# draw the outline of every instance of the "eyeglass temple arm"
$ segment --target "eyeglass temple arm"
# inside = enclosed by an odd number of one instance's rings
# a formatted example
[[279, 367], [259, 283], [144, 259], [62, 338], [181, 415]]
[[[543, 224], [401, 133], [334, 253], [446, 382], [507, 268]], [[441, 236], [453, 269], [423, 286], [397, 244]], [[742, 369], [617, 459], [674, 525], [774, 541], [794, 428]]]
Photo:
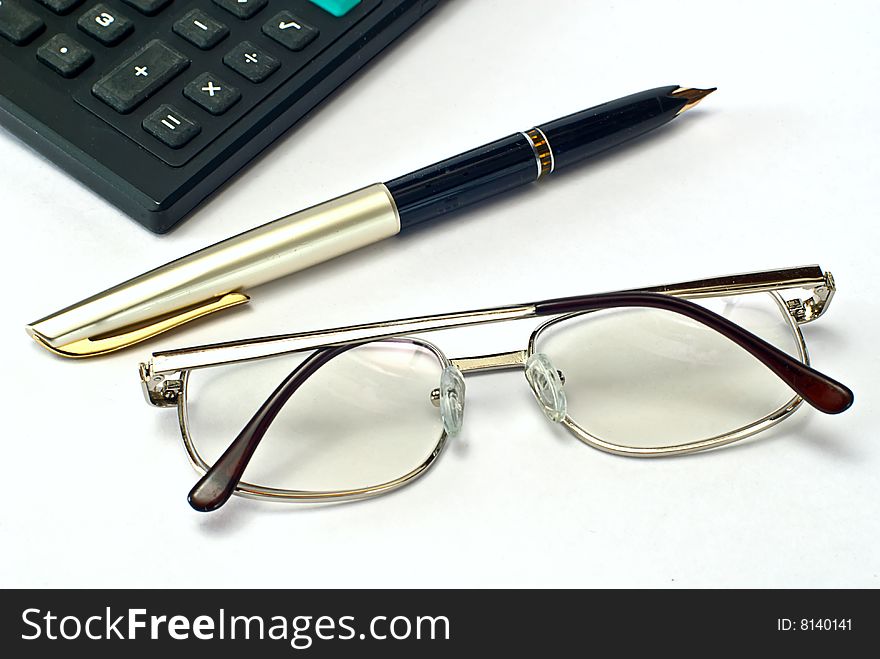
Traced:
[[784, 290], [802, 288], [810, 291], [811, 295], [807, 300], [798, 299], [787, 302], [789, 311], [798, 323], [805, 323], [816, 319], [826, 311], [836, 290], [834, 279], [830, 272], [823, 272], [819, 265], [809, 265], [790, 268], [739, 274], [650, 287], [642, 287], [619, 292], [661, 293], [688, 298], [697, 298]]
[[193, 508], [201, 512], [209, 512], [219, 509], [231, 497], [242, 478], [245, 470], [260, 442], [280, 411], [299, 387], [321, 367], [334, 358], [352, 348], [356, 345], [346, 345], [337, 347], [321, 349], [311, 355], [289, 374], [257, 411], [222, 455], [208, 470], [192, 489], [187, 498]]
[[[492, 323], [535, 317], [535, 307], [549, 302], [535, 303], [390, 321], [224, 343], [153, 353], [151, 361], [142, 366], [142, 381], [148, 400], [161, 406], [164, 402], [160, 391], [151, 391], [150, 379], [157, 374], [218, 365], [335, 345], [372, 340], [421, 332]], [[800, 323], [815, 319], [826, 309], [835, 290], [833, 278], [817, 265], [812, 265], [721, 277], [631, 290], [622, 292], [649, 292], [686, 297], [703, 297], [799, 288], [812, 289], [813, 297], [807, 301], [796, 300], [794, 309], [789, 303], [789, 310]]]
[[622, 307], [646, 307], [666, 310], [686, 316], [720, 333], [754, 356], [772, 371], [808, 403], [824, 413], [833, 414], [841, 413], [850, 407], [854, 398], [852, 391], [844, 385], [806, 365], [755, 335], [721, 316], [701, 306], [683, 299], [656, 293], [628, 293], [624, 292], [571, 297], [546, 301], [535, 305], [537, 315], [544, 316]]

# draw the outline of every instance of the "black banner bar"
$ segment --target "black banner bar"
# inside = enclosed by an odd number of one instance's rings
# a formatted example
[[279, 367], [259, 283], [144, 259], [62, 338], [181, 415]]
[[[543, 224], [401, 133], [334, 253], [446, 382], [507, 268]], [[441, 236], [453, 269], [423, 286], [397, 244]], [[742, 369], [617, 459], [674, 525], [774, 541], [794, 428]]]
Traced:
[[5, 590], [0, 607], [1, 647], [19, 657], [37, 651], [39, 656], [57, 656], [72, 650], [88, 652], [90, 657], [116, 657], [132, 648], [173, 657], [220, 649], [220, 645], [262, 657], [318, 657], [380, 652], [385, 656], [447, 656], [457, 651], [486, 649], [518, 655], [580, 650], [587, 655], [611, 646], [617, 651], [669, 651], [701, 653], [718, 649], [752, 651], [819, 649], [837, 652], [859, 647], [876, 635], [880, 616], [876, 591], [802, 590], [770, 591], [722, 590], [618, 590], [612, 591], [550, 590], [337, 590]]

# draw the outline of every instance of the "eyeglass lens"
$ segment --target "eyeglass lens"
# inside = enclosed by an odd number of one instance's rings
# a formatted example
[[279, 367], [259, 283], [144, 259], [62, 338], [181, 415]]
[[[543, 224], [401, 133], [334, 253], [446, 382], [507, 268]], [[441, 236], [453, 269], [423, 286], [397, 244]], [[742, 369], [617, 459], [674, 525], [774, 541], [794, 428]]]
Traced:
[[[750, 426], [787, 405], [795, 395], [783, 381], [752, 355], [721, 334], [689, 318], [667, 310], [647, 308], [608, 309], [576, 316], [548, 326], [535, 339], [535, 351], [546, 355], [564, 377], [568, 416], [575, 424], [596, 438], [622, 447], [653, 448], [680, 445], [707, 440]], [[798, 333], [777, 296], [762, 293], [704, 300], [699, 303], [748, 330], [800, 360]]]
[[[435, 395], [444, 369], [440, 357], [427, 348], [412, 342], [381, 341], [356, 347], [332, 359], [310, 376], [284, 406], [267, 431], [245, 471], [243, 481], [261, 487], [312, 492], [338, 492], [380, 486], [409, 474], [427, 461], [443, 438], [443, 424]], [[293, 355], [191, 373], [187, 386], [187, 431], [197, 452], [208, 466], [216, 461], [277, 386], [295, 369], [305, 356]]]

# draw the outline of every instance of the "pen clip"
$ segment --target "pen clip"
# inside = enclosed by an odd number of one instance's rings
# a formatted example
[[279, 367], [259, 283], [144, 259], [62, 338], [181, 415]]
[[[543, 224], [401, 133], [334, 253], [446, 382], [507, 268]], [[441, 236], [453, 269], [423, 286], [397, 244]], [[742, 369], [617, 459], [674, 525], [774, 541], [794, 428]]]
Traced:
[[90, 337], [58, 346], [54, 346], [36, 332], [31, 335], [39, 344], [55, 354], [69, 358], [84, 358], [106, 354], [138, 343], [195, 320], [219, 311], [246, 303], [251, 299], [246, 294], [234, 292], [226, 294], [164, 317], [161, 319], [146, 325], [124, 328], [117, 334]]

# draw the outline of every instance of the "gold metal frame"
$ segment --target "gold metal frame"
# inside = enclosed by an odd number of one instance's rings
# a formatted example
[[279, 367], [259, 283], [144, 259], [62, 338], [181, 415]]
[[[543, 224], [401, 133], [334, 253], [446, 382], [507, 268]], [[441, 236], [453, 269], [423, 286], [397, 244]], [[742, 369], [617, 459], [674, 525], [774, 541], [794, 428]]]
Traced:
[[[154, 353], [150, 361], [140, 364], [140, 377], [147, 402], [157, 407], [177, 407], [180, 428], [190, 463], [202, 474], [210, 467], [197, 452], [188, 428], [186, 398], [188, 375], [194, 370], [346, 344], [380, 340], [406, 341], [427, 348], [445, 365], [454, 364], [465, 374], [523, 367], [534, 351], [536, 340], [544, 330], [561, 321], [587, 312], [560, 315], [545, 321], [532, 332], [526, 349], [490, 355], [449, 359], [432, 343], [409, 335], [433, 331], [537, 317], [536, 304], [523, 304], [465, 312], [419, 317], [239, 341]], [[809, 358], [800, 325], [815, 320], [826, 311], [836, 289], [833, 277], [816, 265], [812, 265], [634, 289], [623, 291], [658, 293], [693, 299], [762, 292], [772, 293], [795, 335], [799, 360], [809, 365]], [[726, 434], [693, 443], [648, 449], [617, 445], [595, 437], [566, 417], [562, 422], [580, 441], [599, 450], [631, 457], [652, 457], [686, 454], [722, 446], [758, 433], [789, 417], [804, 401], [795, 395], [789, 402], [762, 419]], [[235, 493], [241, 496], [279, 501], [314, 502], [346, 501], [366, 498], [392, 491], [422, 475], [435, 463], [449, 440], [444, 431], [430, 456], [411, 472], [387, 483], [353, 490], [318, 492], [273, 489], [243, 482], [239, 483]], [[783, 296], [780, 291], [792, 291], [793, 295]]]
[[[434, 463], [447, 445], [448, 434], [443, 430], [434, 448], [424, 462], [403, 476], [379, 485], [354, 489], [334, 491], [302, 491], [271, 488], [241, 481], [236, 488], [235, 494], [246, 498], [307, 503], [320, 503], [354, 501], [387, 493], [406, 485], [424, 474]], [[182, 375], [182, 385], [177, 405], [178, 421], [187, 455], [191, 465], [200, 474], [204, 474], [210, 467], [197, 450], [190, 433], [187, 415], [187, 390], [186, 383], [190, 373], [185, 371]], [[386, 340], [411, 343], [426, 349], [437, 357], [441, 367], [445, 368], [451, 363], [441, 350], [433, 344], [422, 339], [404, 338], [395, 338]]]

